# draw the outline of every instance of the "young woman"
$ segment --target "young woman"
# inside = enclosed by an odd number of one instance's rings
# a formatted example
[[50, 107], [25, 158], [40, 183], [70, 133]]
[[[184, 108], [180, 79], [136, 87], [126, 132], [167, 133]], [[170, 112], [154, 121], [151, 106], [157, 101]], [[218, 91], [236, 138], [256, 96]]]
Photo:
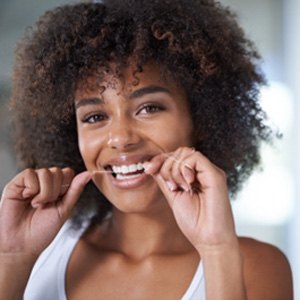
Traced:
[[264, 299], [292, 299], [291, 271], [284, 255], [275, 247], [247, 238], [237, 238], [229, 198], [234, 196], [259, 161], [259, 146], [262, 141], [271, 141], [272, 131], [264, 125], [264, 115], [257, 101], [259, 86], [265, 82], [256, 64], [257, 54], [236, 23], [231, 13], [219, 4], [209, 0], [161, 0], [157, 1], [107, 0], [100, 3], [87, 3], [60, 7], [43, 15], [36, 27], [19, 45], [14, 72], [12, 107], [16, 137], [16, 149], [24, 169], [6, 185], [2, 195], [0, 211], [0, 291], [1, 299], [66, 299], [182, 299], [186, 300], [205, 299]]

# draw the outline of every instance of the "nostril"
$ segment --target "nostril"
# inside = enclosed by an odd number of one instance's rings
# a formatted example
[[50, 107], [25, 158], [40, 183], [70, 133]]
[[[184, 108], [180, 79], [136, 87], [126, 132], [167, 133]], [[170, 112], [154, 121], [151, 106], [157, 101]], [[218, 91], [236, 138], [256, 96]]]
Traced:
[[139, 135], [135, 133], [135, 131], [130, 127], [126, 125], [118, 125], [118, 128], [111, 129], [107, 137], [107, 146], [113, 149], [117, 149], [121, 150], [128, 149], [135, 147], [139, 144], [141, 140]]

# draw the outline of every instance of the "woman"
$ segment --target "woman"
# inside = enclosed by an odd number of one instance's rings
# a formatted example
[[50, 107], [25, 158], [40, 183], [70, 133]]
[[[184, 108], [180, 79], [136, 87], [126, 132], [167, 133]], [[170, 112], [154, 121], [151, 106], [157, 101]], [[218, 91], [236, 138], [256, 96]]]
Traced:
[[259, 161], [259, 146], [262, 141], [271, 141], [272, 131], [264, 125], [264, 115], [257, 101], [258, 90], [264, 80], [256, 65], [257, 54], [236, 23], [230, 12], [213, 1], [129, 1], [106, 0], [100, 3], [88, 3], [61, 7], [45, 14], [38, 22], [36, 28], [20, 43], [15, 66], [12, 103], [17, 151], [25, 169], [7, 184], [2, 196], [0, 214], [1, 294], [9, 299], [36, 299], [292, 299], [291, 274], [288, 262], [282, 253], [273, 246], [236, 235], [229, 198], [234, 196]]

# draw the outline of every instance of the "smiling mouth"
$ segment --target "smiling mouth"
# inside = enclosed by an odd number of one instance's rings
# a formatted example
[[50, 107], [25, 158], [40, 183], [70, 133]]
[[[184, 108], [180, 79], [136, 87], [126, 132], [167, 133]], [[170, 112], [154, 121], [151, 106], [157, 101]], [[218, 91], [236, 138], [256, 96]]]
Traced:
[[116, 166], [110, 165], [106, 166], [105, 169], [106, 170], [111, 172], [113, 177], [119, 180], [132, 179], [141, 175], [144, 174], [144, 170], [143, 163], [136, 163], [138, 164], [122, 165]]

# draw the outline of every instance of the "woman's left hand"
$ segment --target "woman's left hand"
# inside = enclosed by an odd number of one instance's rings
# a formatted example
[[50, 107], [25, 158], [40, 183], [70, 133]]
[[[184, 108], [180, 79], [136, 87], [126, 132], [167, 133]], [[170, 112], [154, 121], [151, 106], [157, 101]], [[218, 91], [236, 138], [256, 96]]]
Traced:
[[212, 247], [226, 245], [237, 240], [232, 213], [231, 207], [228, 195], [226, 176], [224, 172], [208, 160], [205, 156], [191, 148], [182, 147], [171, 153], [164, 153], [155, 157], [149, 162], [145, 164], [145, 172], [153, 176], [160, 187], [168, 202], [173, 212], [179, 227], [185, 235], [199, 252], [201, 252]]

